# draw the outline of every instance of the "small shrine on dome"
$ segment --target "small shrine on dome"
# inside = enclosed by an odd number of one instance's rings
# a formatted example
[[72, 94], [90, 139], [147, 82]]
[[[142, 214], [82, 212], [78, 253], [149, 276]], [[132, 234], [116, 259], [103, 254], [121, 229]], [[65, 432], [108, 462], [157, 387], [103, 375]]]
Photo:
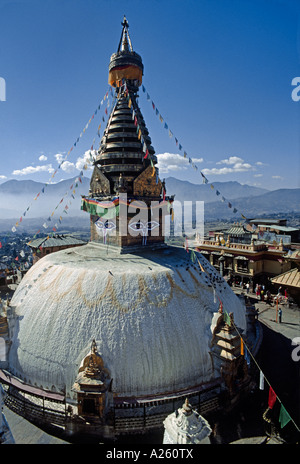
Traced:
[[212, 430], [206, 419], [205, 419], [193, 409], [187, 398], [183, 406], [167, 417], [164, 422], [165, 429], [164, 434], [163, 444], [210, 444], [209, 434], [211, 434]]
[[97, 346], [95, 340], [93, 340], [90, 353], [84, 358], [78, 371], [78, 375], [73, 386], [72, 391], [77, 392], [78, 408], [78, 415], [93, 415], [99, 418], [103, 417], [106, 405], [107, 405], [107, 395], [112, 383], [109, 370], [105, 368], [101, 357], [97, 350]]

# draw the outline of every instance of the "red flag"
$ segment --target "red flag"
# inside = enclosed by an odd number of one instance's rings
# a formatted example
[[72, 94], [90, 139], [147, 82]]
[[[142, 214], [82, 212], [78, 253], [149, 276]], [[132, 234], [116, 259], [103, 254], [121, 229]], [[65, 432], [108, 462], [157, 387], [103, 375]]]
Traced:
[[188, 246], [188, 242], [187, 238], [185, 238], [186, 246], [186, 251], [189, 252]]
[[2, 243], [0, 241], [0, 248], [2, 248]]
[[145, 153], [144, 159], [146, 159], [149, 153], [147, 148], [146, 150], [146, 155]]
[[17, 262], [19, 258], [18, 259], [18, 255], [15, 259]]
[[221, 300], [220, 303], [219, 307], [220, 313], [223, 313], [223, 304]]
[[270, 385], [269, 392], [268, 405], [270, 409], [272, 409], [276, 401], [276, 395], [274, 391]]

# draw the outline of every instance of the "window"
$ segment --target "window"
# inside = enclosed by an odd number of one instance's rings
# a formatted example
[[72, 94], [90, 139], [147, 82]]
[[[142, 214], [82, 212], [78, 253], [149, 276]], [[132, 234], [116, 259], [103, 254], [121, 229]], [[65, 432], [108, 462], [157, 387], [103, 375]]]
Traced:
[[237, 269], [239, 272], [243, 272], [247, 273], [248, 271], [248, 260], [238, 260], [237, 263]]

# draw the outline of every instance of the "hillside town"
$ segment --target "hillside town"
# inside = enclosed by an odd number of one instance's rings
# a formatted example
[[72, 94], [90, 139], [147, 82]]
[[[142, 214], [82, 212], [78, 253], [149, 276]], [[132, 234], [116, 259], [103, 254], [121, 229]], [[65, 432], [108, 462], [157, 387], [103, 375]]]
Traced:
[[[264, 287], [266, 299], [267, 292], [276, 295], [279, 288], [288, 296], [289, 300], [300, 303], [300, 228], [298, 215], [287, 218], [281, 217], [253, 218], [246, 225], [242, 220], [240, 223], [219, 221], [205, 223], [205, 233], [204, 238], [196, 234], [191, 241], [191, 246], [200, 251], [231, 286], [254, 290], [259, 285]], [[7, 233], [0, 236], [0, 291], [2, 296], [8, 294], [13, 285], [18, 284], [29, 268], [39, 259], [47, 254], [63, 249], [69, 246], [78, 246], [88, 243], [88, 231], [70, 232], [66, 229], [61, 233], [53, 233], [49, 235], [42, 233], [37, 234], [34, 238], [26, 232], [16, 235]], [[184, 240], [175, 238], [171, 236], [168, 242], [184, 246]]]

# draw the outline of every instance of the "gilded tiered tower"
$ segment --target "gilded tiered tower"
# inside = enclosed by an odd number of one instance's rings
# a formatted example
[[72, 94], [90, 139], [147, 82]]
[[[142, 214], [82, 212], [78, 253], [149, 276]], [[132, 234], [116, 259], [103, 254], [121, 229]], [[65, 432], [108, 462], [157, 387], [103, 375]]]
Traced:
[[109, 64], [109, 83], [115, 90], [115, 97], [111, 112], [106, 126], [94, 164], [94, 170], [91, 179], [89, 197], [83, 197], [83, 208], [91, 214], [91, 238], [93, 242], [108, 243], [112, 245], [116, 245], [119, 249], [149, 245], [155, 246], [164, 244], [164, 218], [171, 213], [171, 203], [174, 199], [166, 196], [164, 183], [159, 178], [155, 151], [151, 144], [151, 139], [137, 101], [139, 88], [142, 84], [143, 68], [142, 58], [133, 50], [128, 30], [128, 22], [124, 16], [122, 33], [117, 52], [112, 55]]

